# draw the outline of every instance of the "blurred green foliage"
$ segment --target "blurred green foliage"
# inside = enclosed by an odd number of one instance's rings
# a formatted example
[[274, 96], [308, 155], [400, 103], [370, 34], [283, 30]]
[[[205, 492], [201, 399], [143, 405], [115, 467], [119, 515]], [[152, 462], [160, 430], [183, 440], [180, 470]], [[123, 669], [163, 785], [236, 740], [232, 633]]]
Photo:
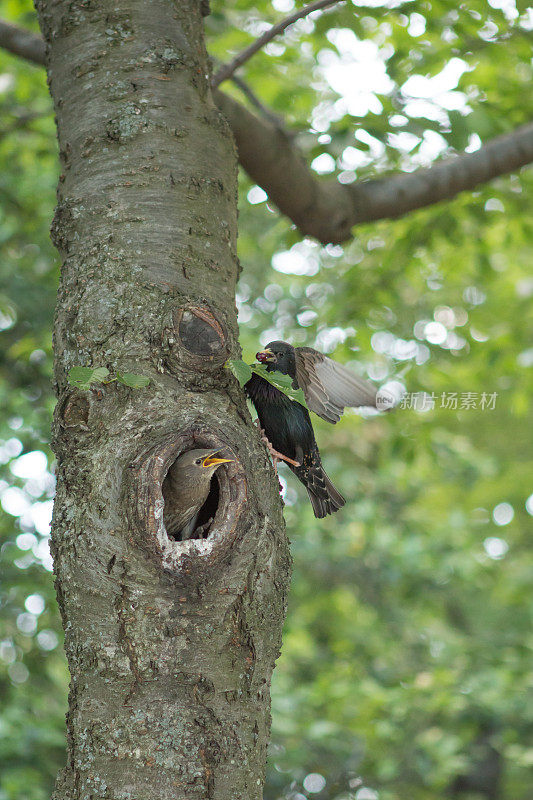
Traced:
[[[346, 247], [322, 247], [302, 237], [242, 175], [240, 210], [240, 257], [244, 267], [238, 300], [245, 361], [270, 339], [282, 338], [326, 350], [379, 382], [434, 396], [425, 410], [406, 408], [365, 419], [348, 413], [335, 428], [314, 419], [327, 470], [350, 502], [333, 519], [315, 520], [302, 488], [286, 471], [286, 517], [296, 565], [284, 642], [273, 685], [273, 735], [265, 800], [445, 800], [527, 800], [533, 784], [531, 533], [533, 498], [531, 395], [533, 361], [531, 171], [525, 170], [455, 199], [395, 221], [362, 226]], [[53, 492], [52, 457], [47, 445], [51, 407], [51, 330], [58, 263], [48, 237], [58, 170], [51, 106], [42, 70], [0, 52], [0, 408], [0, 542], [0, 800], [46, 799], [64, 755], [63, 728], [68, 682], [47, 549], [47, 526]], [[277, 114], [318, 172], [335, 172], [345, 182], [425, 165], [531, 120], [531, 14], [521, 2], [376, 2], [346, 4], [297, 25], [250, 61], [241, 72], [255, 93]], [[223, 62], [293, 7], [293, 0], [237, 0], [229, 6], [215, 0], [206, 25], [210, 52]], [[27, 0], [6, 0], [4, 15], [36, 31], [35, 15]], [[494, 396], [495, 408], [480, 408], [482, 394]], [[236, 86], [225, 84], [224, 89], [243, 99]]]

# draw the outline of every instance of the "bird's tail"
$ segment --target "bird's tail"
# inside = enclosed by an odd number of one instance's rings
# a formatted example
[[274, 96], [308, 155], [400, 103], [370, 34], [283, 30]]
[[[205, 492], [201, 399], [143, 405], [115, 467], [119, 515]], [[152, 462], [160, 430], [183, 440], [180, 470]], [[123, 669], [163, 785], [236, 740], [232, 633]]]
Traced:
[[308, 492], [315, 516], [318, 518], [322, 518], [329, 514], [333, 514], [340, 508], [345, 505], [345, 499], [334, 486], [324, 471], [322, 469], [322, 476], [324, 484], [324, 492], [316, 493], [314, 488], [307, 487]]
[[325, 472], [320, 460], [317, 448], [311, 455], [310, 462], [305, 462], [299, 467], [291, 467], [292, 470], [306, 487], [316, 517], [321, 518], [334, 513], [346, 503], [345, 499], [335, 487]]

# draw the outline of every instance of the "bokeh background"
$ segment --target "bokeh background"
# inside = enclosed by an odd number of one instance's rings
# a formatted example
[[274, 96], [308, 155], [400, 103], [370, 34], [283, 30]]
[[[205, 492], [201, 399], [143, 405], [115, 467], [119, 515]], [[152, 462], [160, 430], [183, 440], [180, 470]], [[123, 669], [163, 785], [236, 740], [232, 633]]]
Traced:
[[[349, 502], [333, 519], [315, 520], [302, 487], [282, 468], [294, 573], [283, 650], [273, 681], [273, 732], [265, 800], [527, 800], [533, 793], [532, 602], [533, 429], [531, 407], [533, 354], [531, 170], [526, 170], [399, 220], [361, 226], [347, 245], [323, 247], [301, 236], [268, 202], [264, 192], [241, 175], [239, 252], [243, 270], [237, 301], [244, 357], [250, 361], [259, 345], [277, 337], [316, 347], [412, 400], [391, 414], [364, 417], [348, 413], [336, 428], [314, 419], [326, 468]], [[48, 534], [54, 488], [53, 457], [48, 445], [52, 407], [51, 352], [53, 309], [59, 264], [48, 237], [58, 173], [53, 117], [43, 70], [0, 51], [0, 800], [45, 800], [64, 757], [64, 724], [68, 679], [52, 579]], [[331, 13], [300, 22], [250, 61], [242, 75], [264, 104], [279, 115], [317, 173], [347, 182], [425, 166], [456, 151], [475, 151], [485, 140], [533, 119], [531, 83], [532, 12], [524, 2], [369, 1], [344, 3]], [[236, 0], [229, 5], [215, 0], [206, 25], [212, 55], [222, 61], [295, 7], [293, 0]], [[30, 0], [4, 0], [1, 13], [13, 22], [38, 31]], [[246, 103], [237, 86], [224, 87]]]

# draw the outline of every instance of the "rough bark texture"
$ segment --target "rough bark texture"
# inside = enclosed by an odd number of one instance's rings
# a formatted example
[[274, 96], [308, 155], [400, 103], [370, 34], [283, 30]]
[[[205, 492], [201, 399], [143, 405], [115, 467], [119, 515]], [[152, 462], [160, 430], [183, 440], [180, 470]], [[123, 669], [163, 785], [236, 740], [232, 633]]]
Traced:
[[[234, 293], [238, 270], [236, 254], [236, 157], [230, 131], [210, 96], [199, 1], [38, 0], [37, 7], [49, 55], [49, 82], [56, 109], [62, 170], [52, 234], [63, 261], [55, 330], [56, 376], [58, 392], [54, 445], [58, 460], [58, 485], [52, 537], [58, 598], [66, 633], [66, 649], [72, 677], [67, 723], [68, 759], [53, 796], [58, 800], [134, 800], [175, 799], [252, 800], [261, 798], [269, 723], [269, 684], [280, 643], [290, 565], [276, 481], [237, 384], [222, 365], [238, 348]], [[186, 448], [224, 445], [236, 460], [220, 470], [218, 510], [208, 539], [179, 542], [169, 539], [163, 525], [162, 481], [171, 462]], [[75, 364], [150, 376], [150, 386], [135, 390], [114, 382], [85, 392], [68, 386], [67, 372]]]

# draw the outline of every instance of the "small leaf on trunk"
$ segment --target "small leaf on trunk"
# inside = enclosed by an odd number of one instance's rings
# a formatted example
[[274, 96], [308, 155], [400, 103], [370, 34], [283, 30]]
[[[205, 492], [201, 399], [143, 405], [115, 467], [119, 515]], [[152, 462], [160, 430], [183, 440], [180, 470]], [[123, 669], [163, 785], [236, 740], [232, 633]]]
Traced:
[[121, 373], [117, 372], [117, 381], [129, 387], [134, 389], [143, 388], [149, 385], [151, 379], [142, 375], [131, 373]]
[[100, 367], [93, 370], [93, 374], [91, 380], [91, 381], [104, 382], [109, 375], [109, 370], [104, 367]]
[[252, 368], [242, 360], [228, 360], [225, 366], [229, 368], [238, 381], [242, 388], [250, 379], [252, 375]]
[[94, 368], [77, 366], [71, 368], [68, 374], [68, 381], [70, 384], [82, 389], [89, 389], [92, 382], [103, 382], [109, 376], [109, 370], [104, 367]]

